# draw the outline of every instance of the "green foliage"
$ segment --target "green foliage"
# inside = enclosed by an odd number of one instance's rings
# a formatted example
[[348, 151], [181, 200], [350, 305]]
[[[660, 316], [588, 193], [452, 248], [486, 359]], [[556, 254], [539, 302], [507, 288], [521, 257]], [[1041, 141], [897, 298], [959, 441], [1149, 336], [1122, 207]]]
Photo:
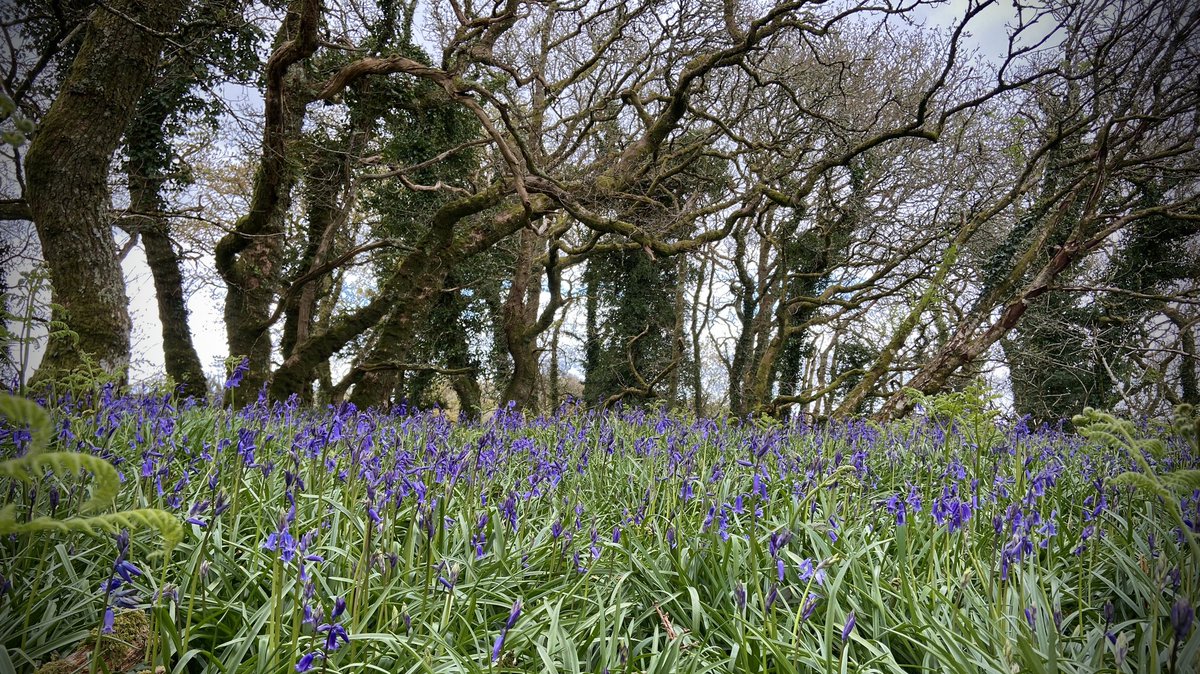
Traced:
[[[1161, 461], [1167, 453], [1166, 443], [1159, 437], [1145, 437], [1138, 433], [1133, 422], [1087, 407], [1082, 414], [1075, 417], [1073, 422], [1081, 435], [1100, 445], [1126, 450], [1141, 470], [1120, 473], [1111, 480], [1115, 484], [1132, 486], [1140, 493], [1160, 499], [1179, 527], [1180, 531], [1188, 542], [1196, 568], [1200, 570], [1200, 540], [1194, 530], [1186, 523], [1179, 497], [1200, 488], [1200, 469], [1178, 469], [1162, 474], [1147, 460], [1147, 456]], [[1182, 430], [1197, 429], [1198, 422], [1193, 416], [1193, 409], [1189, 404], [1177, 407], [1173, 426]], [[1200, 447], [1195, 434], [1190, 436], [1193, 451], [1200, 452]]]
[[81, 506], [81, 512], [90, 512], [110, 505], [119, 490], [120, 478], [115, 468], [108, 462], [98, 457], [75, 452], [38, 452], [0, 462], [0, 477], [5, 477], [34, 485], [43, 477], [46, 470], [58, 475], [65, 475], [82, 472], [91, 472], [94, 477], [92, 498]]
[[23, 116], [12, 99], [0, 91], [0, 140], [15, 148], [20, 147], [30, 140], [36, 127], [32, 121]]
[[26, 450], [27, 455], [37, 454], [46, 449], [50, 442], [53, 428], [49, 414], [40, 406], [28, 399], [0, 392], [0, 415], [7, 419], [9, 424], [18, 428], [23, 426], [28, 428], [32, 438]]
[[[50, 473], [60, 478], [79, 473], [92, 473], [92, 497], [79, 506], [80, 513], [91, 513], [111, 505], [120, 491], [121, 479], [115, 467], [103, 458], [78, 452], [46, 451], [54, 429], [49, 414], [30, 400], [0, 392], [0, 413], [15, 427], [28, 426], [31, 437], [28, 450], [21, 456], [0, 461], [0, 476], [35, 487]], [[135, 509], [89, 516], [60, 519], [44, 516], [18, 521], [18, 504], [10, 503], [0, 509], [0, 534], [28, 535], [48, 531], [77, 532], [98, 535], [102, 532], [116, 533], [123, 529], [151, 528], [158, 530], [164, 540], [164, 551], [169, 553], [183, 538], [183, 529], [176, 517], [161, 509]]]
[[[0, 510], [0, 534], [28, 535], [43, 532], [80, 532], [99, 537], [102, 533], [115, 534], [122, 530], [153, 529], [158, 531], [163, 540], [163, 553], [169, 553], [183, 540], [184, 531], [177, 517], [161, 509], [153, 508], [127, 510], [86, 517], [75, 517], [60, 519], [44, 516], [24, 522], [17, 522], [17, 505], [9, 504]], [[86, 505], [82, 510], [86, 511], [90, 507]]]
[[[640, 388], [633, 369], [647, 382], [671, 364], [673, 353], [673, 336], [676, 314], [673, 290], [678, 282], [677, 264], [672, 260], [655, 260], [640, 250], [621, 250], [590, 256], [584, 278], [590, 300], [597, 303], [597, 312], [589, 329], [592, 337], [585, 365], [585, 400], [592, 404], [600, 403], [626, 388]], [[647, 399], [641, 398], [635, 401], [643, 405]]]
[[993, 424], [1001, 413], [993, 404], [997, 397], [982, 379], [976, 379], [962, 390], [945, 392], [934, 394], [925, 394], [915, 389], [907, 388], [903, 391], [916, 405], [920, 407], [928, 418], [942, 423], [959, 422], [973, 427]]
[[[1143, 502], [1095, 482], [1097, 467], [1130, 465], [1112, 433], [1081, 439], [1057, 434], [1007, 435], [996, 451], [975, 441], [967, 422], [994, 424], [984, 394], [977, 390], [925, 402], [943, 416], [884, 426], [854, 424], [803, 431], [763, 417], [750, 424], [715, 423], [632, 409], [623, 415], [568, 414], [524, 424], [513, 418], [453, 425], [437, 415], [389, 416], [292, 408], [171, 410], [153, 401], [117, 403], [103, 415], [60, 410], [75, 435], [91, 438], [101, 426], [115, 458], [127, 466], [152, 457], [151, 478], [130, 479], [117, 496], [120, 511], [96, 520], [92, 528], [171, 526], [176, 516], [138, 515], [140, 504], [181, 509], [219, 497], [235, 504], [221, 515], [199, 507], [194, 531], [156, 571], [132, 582], [153, 620], [147, 664], [175, 672], [283, 672], [323, 645], [326, 636], [304, 620], [305, 607], [330, 617], [337, 596], [348, 606], [340, 618], [352, 640], [315, 665], [329, 672], [402, 671], [712, 672], [717, 671], [828, 672], [1092, 673], [1156, 671], [1154, 658], [1172, 645], [1163, 618], [1173, 597], [1163, 591], [1168, 568], [1181, 568], [1182, 593], [1193, 596], [1196, 578], [1166, 519], [1147, 515]], [[86, 530], [36, 517], [26, 527], [4, 513], [0, 533], [19, 532], [20, 541], [7, 541], [14, 591], [0, 598], [0, 641], [19, 668], [31, 669], [89, 636], [102, 610], [96, 588], [113, 573], [108, 547], [93, 541], [70, 551], [54, 537]], [[1011, 527], [1036, 513], [1056, 527], [1022, 529], [1033, 551], [1001, 570], [1000, 556], [1013, 546]], [[1186, 426], [1152, 428], [1162, 442], [1163, 460], [1196, 467], [1173, 434]], [[946, 499], [968, 504], [974, 513], [955, 530], [935, 514]], [[524, 605], [494, 662], [490, 654], [516, 598]], [[922, 500], [900, 525], [888, 505], [912, 495]], [[1200, 652], [1200, 632], [1179, 646], [1182, 663]], [[284, 561], [284, 534], [307, 547]], [[1129, 649], [1126, 667], [1119, 665], [1108, 635]], [[839, 635], [853, 611], [858, 625], [844, 640]], [[1110, 502], [1093, 514], [1088, 501], [1104, 494]], [[1021, 478], [1052, 475], [1036, 489]], [[804, 575], [806, 567], [823, 573], [820, 581]]]

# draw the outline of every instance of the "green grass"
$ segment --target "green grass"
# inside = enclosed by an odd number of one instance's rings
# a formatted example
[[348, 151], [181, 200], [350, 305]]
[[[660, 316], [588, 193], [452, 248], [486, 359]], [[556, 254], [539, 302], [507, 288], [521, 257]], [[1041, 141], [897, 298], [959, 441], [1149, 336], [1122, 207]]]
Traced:
[[[133, 578], [132, 610], [149, 611], [153, 634], [143, 659], [173, 672], [286, 672], [315, 650], [314, 672], [1130, 672], [1195, 671], [1200, 645], [1195, 628], [1177, 645], [1168, 615], [1177, 600], [1196, 601], [1200, 576], [1162, 499], [1107, 480], [1134, 465], [1124, 448], [1054, 432], [1026, 434], [977, 422], [953, 424], [920, 420], [879, 428], [861, 425], [808, 429], [696, 422], [640, 412], [602, 418], [575, 413], [525, 422], [501, 416], [482, 425], [452, 424], [434, 414], [395, 418], [344, 411], [175, 409], [155, 399], [121, 399], [53, 411], [61, 435], [50, 449], [78, 451], [112, 460], [124, 477], [113, 509], [160, 508], [182, 522], [196, 504], [211, 503], [166, 555], [156, 529], [135, 527], [129, 560], [144, 573]], [[117, 546], [106, 532], [38, 530], [0, 540], [0, 574], [13, 585], [0, 599], [0, 667], [25, 671], [78, 647], [102, 621]], [[30, 484], [0, 482], [18, 524], [34, 514], [68, 518], [90, 494], [90, 478], [48, 472]], [[299, 477], [290, 490], [296, 506], [286, 531], [308, 546], [289, 560], [263, 546], [292, 508], [285, 470]], [[1182, 438], [1153, 428], [1166, 442], [1159, 469], [1196, 468], [1198, 450]], [[935, 521], [933, 506], [951, 489], [972, 514], [957, 524]], [[351, 639], [335, 651], [323, 648], [335, 597], [348, 604], [339, 620]], [[901, 527], [886, 501], [912, 493], [922, 502]], [[523, 608], [496, 659], [492, 649], [517, 599]], [[1003, 565], [1004, 549], [1024, 537], [1032, 548]], [[1182, 494], [1183, 514], [1195, 523], [1200, 494]], [[792, 538], [772, 556], [771, 536], [785, 532]], [[1016, 514], [1041, 521], [1012, 533]], [[822, 581], [802, 575], [805, 560], [823, 573]], [[325, 614], [315, 625], [304, 621], [305, 606]], [[840, 638], [851, 611], [858, 622], [846, 641]], [[19, 434], [4, 440], [7, 456], [16, 456]], [[215, 518], [211, 504], [220, 496], [230, 507]], [[59, 488], [58, 506], [50, 512], [51, 487]], [[237, 450], [253, 443], [253, 463]]]

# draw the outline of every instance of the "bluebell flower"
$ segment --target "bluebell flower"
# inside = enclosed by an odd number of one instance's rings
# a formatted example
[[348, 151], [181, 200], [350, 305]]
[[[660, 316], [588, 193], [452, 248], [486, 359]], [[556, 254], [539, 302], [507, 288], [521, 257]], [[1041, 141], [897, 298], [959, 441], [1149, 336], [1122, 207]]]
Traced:
[[249, 363], [248, 358], [243, 358], [235, 367], [231, 372], [224, 386], [227, 390], [240, 386], [242, 380], [249, 369]]
[[888, 512], [895, 516], [897, 526], [902, 526], [906, 524], [907, 518], [907, 505], [896, 493], [885, 500], [885, 506]]
[[854, 611], [851, 611], [847, 618], [841, 633], [841, 640], [844, 644], [854, 630], [856, 623], [856, 615]]
[[815, 581], [818, 585], [823, 585], [826, 575], [823, 565], [815, 565], [811, 559], [806, 558], [800, 561], [799, 570], [800, 578], [802, 582], [807, 582], [811, 579]]
[[310, 671], [313, 667], [314, 660], [319, 657], [323, 657], [321, 653], [316, 650], [305, 655], [299, 660], [295, 666], [295, 672], [302, 673]]
[[811, 618], [814, 611], [821, 596], [811, 592], [806, 598], [804, 603], [801, 608], [801, 620], [806, 621]]
[[1183, 642], [1190, 632], [1194, 619], [1194, 609], [1186, 598], [1182, 597], [1173, 604], [1170, 614], [1170, 619], [1174, 632], [1175, 639], [1179, 642]]
[[789, 530], [785, 529], [781, 531], [772, 533], [768, 540], [769, 553], [773, 557], [778, 557], [779, 552], [790, 542], [793, 536]]
[[324, 648], [326, 652], [336, 651], [345, 643], [349, 643], [349, 636], [345, 628], [339, 623], [323, 624], [318, 629], [326, 634]]
[[505, 623], [495, 641], [492, 652], [492, 663], [498, 661], [505, 642], [508, 631], [511, 630], [519, 618], [522, 606], [521, 600], [518, 598], [513, 604], [508, 617]]

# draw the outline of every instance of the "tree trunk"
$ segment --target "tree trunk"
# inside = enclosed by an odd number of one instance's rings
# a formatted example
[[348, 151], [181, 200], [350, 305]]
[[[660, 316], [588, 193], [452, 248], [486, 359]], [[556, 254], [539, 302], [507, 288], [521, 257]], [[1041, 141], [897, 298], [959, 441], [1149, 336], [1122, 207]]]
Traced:
[[[320, 4], [317, 0], [294, 0], [276, 36], [276, 47], [266, 65], [262, 154], [255, 176], [249, 210], [217, 244], [215, 252], [216, 269], [227, 286], [224, 313], [230, 356], [247, 358], [249, 366], [241, 385], [239, 399], [246, 402], [266, 382], [270, 372], [271, 344], [269, 329], [281, 265], [286, 214], [291, 204], [291, 192], [298, 178], [295, 155], [309, 96], [302, 62], [316, 51]], [[301, 387], [297, 384], [291, 392], [299, 393]]]
[[[1081, 242], [1077, 239], [1070, 239], [1064, 244], [1039, 271], [1037, 275], [1011, 300], [1006, 304], [999, 318], [982, 333], [975, 335], [970, 325], [961, 326], [954, 336], [928, 361], [917, 372], [906, 385], [927, 395], [941, 390], [955, 373], [963, 366], [973, 361], [1011, 330], [1025, 313], [1030, 301], [1046, 293], [1054, 279], [1075, 260], [1081, 250]], [[910, 398], [901, 390], [891, 396], [875, 416], [881, 420], [905, 416], [911, 409], [913, 404]]]
[[202, 399], [207, 395], [207, 384], [200, 359], [194, 345], [189, 326], [180, 260], [170, 238], [168, 220], [160, 214], [164, 206], [159, 191], [160, 182], [151, 180], [131, 169], [128, 174], [131, 207], [141, 213], [138, 229], [153, 278], [162, 334], [165, 371], [175, 383], [181, 396]]
[[403, 372], [395, 366], [403, 365], [419, 320], [426, 316], [444, 285], [447, 269], [442, 260], [437, 256], [418, 251], [411, 254], [401, 265], [403, 271], [412, 275], [405, 278], [408, 282], [392, 296], [389, 304], [396, 307], [379, 326], [376, 345], [365, 357], [360, 369], [364, 371], [351, 392], [350, 401], [360, 408], [388, 406], [398, 386]]
[[163, 129], [168, 118], [180, 101], [177, 88], [162, 85], [164, 77], [186, 77], [179, 62], [153, 86], [146, 89], [126, 133], [126, 174], [132, 215], [125, 220], [130, 224], [124, 227], [133, 235], [140, 236], [153, 279], [162, 334], [165, 372], [175, 384], [180, 395], [204, 399], [207, 394], [207, 386], [201, 362], [195, 348], [189, 326], [180, 259], [171, 242], [171, 223], [164, 214], [166, 203], [162, 193], [172, 155]]
[[883, 348], [875, 362], [858, 383], [847, 395], [832, 416], [844, 418], [856, 414], [868, 396], [875, 388], [877, 383], [886, 373], [913, 331], [917, 327], [922, 315], [940, 292], [946, 277], [957, 258], [958, 250], [956, 241], [947, 252], [943, 261], [938, 270], [930, 281], [928, 288], [895, 331], [889, 341]]
[[540, 269], [534, 269], [534, 255], [539, 236], [530, 229], [523, 229], [519, 235], [519, 246], [510, 287], [503, 309], [503, 330], [508, 350], [513, 362], [513, 371], [499, 402], [502, 407], [511, 403], [519, 410], [536, 407], [536, 389], [539, 373], [536, 345], [537, 333], [532, 330], [537, 315], [540, 285], [534, 283], [535, 275], [540, 280]]
[[471, 372], [451, 375], [450, 383], [459, 401], [460, 417], [466, 420], [475, 420], [480, 417], [482, 409], [482, 395], [474, 367], [470, 357], [469, 343], [465, 332], [456, 330], [451, 334], [446, 336], [450, 343], [448, 347], [447, 366], [453, 370], [471, 370]]
[[705, 302], [703, 315], [699, 312], [702, 290], [708, 277], [705, 269], [709, 262], [706, 258], [701, 260], [698, 271], [698, 276], [692, 300], [691, 321], [691, 344], [693, 357], [690, 374], [693, 397], [692, 401], [694, 413], [697, 419], [705, 417], [706, 405], [702, 374], [702, 352], [701, 339], [703, 332], [709, 321], [709, 310], [711, 306], [711, 282], [709, 286], [709, 301]]
[[[672, 362], [682, 363], [684, 354], [684, 316], [686, 308], [685, 295], [685, 286], [687, 279], [688, 266], [686, 256], [678, 256], [675, 261], [677, 266], [677, 277], [674, 291], [674, 303], [675, 321], [672, 327]], [[682, 406], [682, 397], [680, 393], [681, 372], [682, 368], [678, 366], [672, 368], [668, 383], [668, 405], [671, 410]]]
[[28, 205], [36, 225], [53, 287], [53, 301], [64, 309], [58, 315], [79, 338], [52, 337], [35, 379], [47, 383], [88, 363], [124, 383], [130, 358], [130, 320], [121, 267], [117, 258], [109, 217], [108, 173], [113, 154], [158, 61], [163, 40], [133, 22], [160, 32], [172, 31], [184, 5], [160, 0], [116, 1], [113, 8], [122, 14], [100, 8], [93, 13], [81, 48], [63, 80], [61, 91], [42, 121], [25, 159]]
[[[271, 377], [270, 394], [274, 399], [283, 399], [300, 391], [304, 383], [312, 380], [311, 371], [351, 341], [379, 323], [394, 306], [400, 309], [398, 323], [379, 332], [381, 341], [402, 336], [413, 328], [414, 321], [428, 309], [430, 299], [441, 290], [445, 276], [451, 267], [489, 248], [498, 241], [515, 232], [528, 222], [524, 208], [514, 207], [497, 216], [486, 226], [475, 227], [456, 240], [454, 236], [455, 226], [461, 219], [497, 205], [505, 194], [498, 188], [491, 188], [443, 206], [434, 217], [434, 222], [416, 250], [409, 254], [382, 286], [374, 299], [298, 345]], [[536, 198], [532, 211], [537, 214], [549, 210], [549, 199]]]
[[745, 231], [739, 230], [734, 234], [735, 244], [734, 261], [739, 280], [740, 296], [734, 300], [740, 303], [738, 314], [740, 327], [729, 371], [729, 385], [730, 411], [737, 417], [743, 416], [748, 410], [743, 394], [747, 374], [750, 368], [750, 352], [752, 348], [753, 328], [757, 312], [756, 285], [745, 264], [746, 252]]
[[562, 326], [565, 316], [555, 321], [551, 337], [548, 391], [548, 411], [554, 414], [563, 402], [561, 391], [559, 356], [559, 349]]
[[590, 374], [598, 370], [601, 353], [601, 344], [599, 318], [599, 291], [597, 287], [599, 280], [593, 265], [589, 260], [584, 270], [583, 279], [586, 288], [585, 305], [585, 371], [589, 376], [585, 377], [583, 398], [588, 405], [602, 403], [595, 379]]
[[1200, 387], [1197, 374], [1200, 369], [1200, 359], [1198, 355], [1195, 332], [1196, 321], [1189, 321], [1183, 313], [1172, 307], [1164, 306], [1161, 312], [1176, 326], [1180, 334], [1180, 349], [1181, 353], [1180, 366], [1180, 402], [1190, 404], [1194, 406], [1200, 405]]
[[[329, 312], [335, 302], [325, 302], [328, 308], [322, 313], [320, 300], [321, 296], [337, 298], [335, 287], [341, 285], [327, 274], [301, 281], [330, 259], [339, 247], [338, 242], [353, 238], [353, 233], [344, 231], [347, 217], [355, 199], [350, 177], [351, 162], [368, 139], [368, 133], [354, 130], [344, 145], [332, 148], [314, 147], [305, 174], [305, 197], [307, 216], [306, 245], [284, 303], [284, 321], [280, 349], [284, 358], [290, 357], [298, 345], [306, 341], [317, 327], [324, 312], [327, 325]], [[310, 403], [314, 398], [312, 382], [319, 379], [319, 387], [327, 393], [331, 385], [328, 374], [328, 361], [312, 370], [299, 391], [302, 400]]]

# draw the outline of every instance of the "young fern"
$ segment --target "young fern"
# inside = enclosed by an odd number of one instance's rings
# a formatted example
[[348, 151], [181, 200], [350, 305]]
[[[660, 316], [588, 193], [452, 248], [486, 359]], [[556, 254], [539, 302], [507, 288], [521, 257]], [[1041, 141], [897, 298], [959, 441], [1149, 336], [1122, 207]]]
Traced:
[[[1200, 542], [1185, 522], [1180, 504], [1180, 496], [1200, 488], [1200, 469], [1180, 469], [1161, 474], [1155, 471], [1146, 458], [1147, 454], [1157, 460], [1166, 454], [1166, 444], [1159, 438], [1138, 438], [1134, 423], [1088, 407], [1072, 419], [1079, 433], [1093, 442], [1118, 449], [1124, 448], [1142, 471], [1127, 471], [1111, 478], [1110, 484], [1131, 486], [1144, 494], [1160, 498], [1166, 505], [1188, 544], [1195, 563], [1200, 567]], [[1200, 419], [1195, 418], [1191, 405], [1181, 405], [1175, 409], [1174, 429], [1191, 443], [1194, 452], [1200, 453]]]
[[9, 423], [15, 427], [28, 426], [31, 434], [31, 440], [26, 455], [31, 455], [43, 451], [48, 445], [50, 441], [53, 427], [49, 414], [42, 408], [32, 401], [25, 398], [0, 393], [0, 415], [8, 419]]
[[[79, 509], [84, 513], [95, 512], [111, 505], [119, 492], [121, 482], [119, 474], [112, 464], [99, 457], [77, 452], [47, 452], [53, 428], [49, 413], [28, 399], [0, 393], [0, 413], [13, 425], [29, 425], [31, 438], [28, 450], [23, 456], [0, 461], [0, 476], [31, 485], [40, 481], [48, 471], [58, 475], [86, 472], [93, 474], [92, 496]], [[131, 529], [146, 528], [157, 529], [163, 539], [163, 551], [168, 553], [182, 540], [184, 529], [175, 516], [161, 509], [141, 509], [62, 519], [43, 516], [18, 523], [17, 504], [11, 503], [0, 509], [0, 535], [33, 533], [48, 531], [76, 531], [98, 536], [101, 532], [117, 533], [123, 528]]]
[[162, 535], [164, 552], [172, 550], [183, 538], [184, 530], [177, 518], [163, 510], [150, 508], [121, 511], [86, 517], [75, 517], [60, 519], [42, 516], [23, 523], [16, 521], [16, 504], [9, 504], [0, 510], [0, 535], [33, 533], [50, 531], [67, 532], [82, 532], [96, 537], [102, 533], [117, 534], [123, 529], [156, 529]]
[[21, 457], [0, 462], [0, 477], [8, 477], [31, 485], [40, 480], [46, 470], [61, 475], [85, 471], [94, 474], [92, 497], [80, 507], [82, 512], [91, 512], [102, 509], [112, 503], [120, 489], [120, 478], [116, 469], [107, 461], [95, 456], [74, 452], [45, 452], [35, 454], [31, 453]]

